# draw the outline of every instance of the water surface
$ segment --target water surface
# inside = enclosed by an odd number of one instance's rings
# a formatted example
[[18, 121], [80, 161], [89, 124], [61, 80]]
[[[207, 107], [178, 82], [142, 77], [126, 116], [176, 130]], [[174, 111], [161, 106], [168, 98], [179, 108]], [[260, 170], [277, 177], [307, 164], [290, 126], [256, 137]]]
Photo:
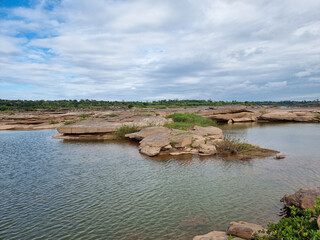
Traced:
[[177, 158], [167, 161], [152, 160], [139, 154], [136, 144], [101, 142], [69, 142], [51, 139], [57, 131], [0, 132], [0, 239], [160, 239], [190, 239], [195, 235], [215, 230], [226, 230], [229, 222], [241, 220], [265, 225], [270, 221], [278, 221], [282, 204], [278, 201], [286, 193], [292, 193], [304, 186], [319, 186], [320, 178], [320, 124], [255, 124], [251, 126], [235, 125], [223, 127], [225, 134], [243, 138], [250, 143], [277, 150], [287, 155], [282, 161], [270, 158], [247, 161], [227, 161], [217, 158], [195, 158], [184, 160]]

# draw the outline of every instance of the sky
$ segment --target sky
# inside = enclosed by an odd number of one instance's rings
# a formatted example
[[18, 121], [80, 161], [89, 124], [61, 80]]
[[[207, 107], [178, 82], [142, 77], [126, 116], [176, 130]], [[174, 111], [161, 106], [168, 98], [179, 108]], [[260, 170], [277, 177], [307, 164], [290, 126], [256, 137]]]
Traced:
[[312, 100], [320, 98], [320, 0], [147, 0], [0, 0], [0, 99], [24, 99], [35, 100], [78, 99], [150, 101], [164, 99], [198, 99], [251, 101]]

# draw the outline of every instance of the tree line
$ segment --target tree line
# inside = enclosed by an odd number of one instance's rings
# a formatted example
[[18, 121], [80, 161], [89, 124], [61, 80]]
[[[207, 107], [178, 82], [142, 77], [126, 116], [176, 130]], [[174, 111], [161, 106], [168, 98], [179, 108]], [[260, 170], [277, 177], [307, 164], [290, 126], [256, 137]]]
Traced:
[[156, 108], [179, 107], [215, 106], [229, 105], [242, 104], [247, 105], [288, 106], [320, 106], [319, 99], [311, 101], [243, 101], [245, 102], [237, 101], [223, 101], [201, 100], [170, 100], [148, 101], [144, 102], [140, 101], [104, 101], [84, 99], [80, 100], [12, 100], [0, 99], [0, 111], [17, 110], [51, 109], [68, 108], [109, 108], [113, 107], [126, 108], [134, 108], [132, 107], [141, 108]]

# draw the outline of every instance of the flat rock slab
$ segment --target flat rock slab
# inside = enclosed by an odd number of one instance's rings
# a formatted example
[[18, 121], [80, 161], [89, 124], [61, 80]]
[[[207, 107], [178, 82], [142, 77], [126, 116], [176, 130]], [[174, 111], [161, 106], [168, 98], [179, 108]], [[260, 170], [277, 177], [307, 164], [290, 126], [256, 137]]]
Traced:
[[294, 206], [300, 209], [314, 209], [314, 205], [316, 204], [316, 200], [320, 195], [320, 188], [302, 188], [295, 193], [290, 195], [291, 194], [286, 194], [280, 201], [284, 203], [285, 207], [287, 207]]
[[92, 133], [90, 134], [97, 133], [110, 133], [115, 132], [124, 124], [113, 122], [109, 122], [103, 119], [94, 119], [92, 120], [86, 120], [76, 123], [62, 126], [57, 129], [59, 133], [66, 134], [85, 134]]
[[226, 232], [218, 231], [213, 231], [211, 232], [210, 232], [204, 235], [199, 235], [194, 237], [193, 240], [227, 240], [229, 239], [227, 234]]

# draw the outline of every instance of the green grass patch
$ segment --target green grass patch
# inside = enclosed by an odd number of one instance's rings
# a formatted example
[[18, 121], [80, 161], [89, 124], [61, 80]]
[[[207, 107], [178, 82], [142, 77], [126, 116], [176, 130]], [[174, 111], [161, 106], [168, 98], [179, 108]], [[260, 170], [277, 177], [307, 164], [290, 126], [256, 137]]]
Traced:
[[165, 124], [166, 127], [171, 128], [177, 129], [184, 130], [188, 129], [196, 125], [199, 126], [205, 127], [208, 126], [216, 126], [217, 124], [216, 122], [211, 119], [209, 119], [205, 118], [200, 115], [193, 113], [175, 113], [165, 117], [173, 119], [174, 122], [173, 123]]
[[116, 117], [119, 115], [113, 114], [107, 114], [100, 117], [101, 118], [112, 117]]
[[76, 116], [84, 119], [85, 119], [89, 117], [90, 117], [90, 115], [84, 114], [82, 115], [78, 115]]
[[238, 138], [225, 137], [223, 141], [218, 144], [217, 145], [217, 152], [221, 154], [246, 154], [250, 155], [251, 152], [257, 148], [257, 146], [252, 145], [248, 143], [243, 142]]
[[316, 114], [315, 117], [316, 119], [320, 119], [320, 114]]
[[51, 119], [49, 123], [51, 124], [55, 124], [60, 123], [58, 121]]
[[267, 113], [267, 110], [265, 109], [261, 109], [260, 108], [259, 113], [263, 114], [262, 115]]
[[135, 114], [137, 115], [133, 115], [136, 116], [154, 116], [151, 114]]
[[115, 134], [115, 135], [119, 137], [123, 137], [127, 134], [139, 131], [138, 127], [136, 126], [132, 126], [124, 125], [120, 127]]
[[64, 125], [69, 125], [75, 123], [75, 121], [71, 120], [66, 120], [64, 123]]

